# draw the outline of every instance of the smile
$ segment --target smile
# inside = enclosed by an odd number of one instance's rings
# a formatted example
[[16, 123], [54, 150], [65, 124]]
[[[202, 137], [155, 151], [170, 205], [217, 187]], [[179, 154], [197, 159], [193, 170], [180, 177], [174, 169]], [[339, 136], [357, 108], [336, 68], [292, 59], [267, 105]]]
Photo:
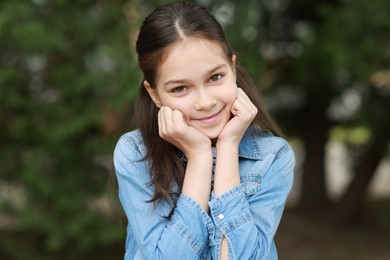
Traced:
[[196, 120], [204, 124], [210, 124], [214, 123], [219, 119], [221, 112], [221, 111], [218, 112], [208, 117], [206, 117], [198, 119]]

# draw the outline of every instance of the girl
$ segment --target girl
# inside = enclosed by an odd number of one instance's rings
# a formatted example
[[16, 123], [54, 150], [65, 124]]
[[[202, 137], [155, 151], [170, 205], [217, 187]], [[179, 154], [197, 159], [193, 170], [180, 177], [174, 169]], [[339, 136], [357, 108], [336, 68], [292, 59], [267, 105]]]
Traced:
[[216, 20], [201, 6], [183, 2], [176, 2], [156, 8], [145, 20], [140, 30], [136, 45], [140, 67], [144, 74], [144, 80], [140, 87], [135, 109], [135, 117], [138, 129], [123, 135], [118, 142], [114, 154], [114, 163], [119, 186], [119, 197], [128, 219], [125, 259], [278, 259], [273, 239], [293, 180], [294, 157], [290, 146], [280, 137], [280, 133], [259, 100], [255, 86], [245, 71], [236, 61], [236, 57], [226, 42], [223, 30]]

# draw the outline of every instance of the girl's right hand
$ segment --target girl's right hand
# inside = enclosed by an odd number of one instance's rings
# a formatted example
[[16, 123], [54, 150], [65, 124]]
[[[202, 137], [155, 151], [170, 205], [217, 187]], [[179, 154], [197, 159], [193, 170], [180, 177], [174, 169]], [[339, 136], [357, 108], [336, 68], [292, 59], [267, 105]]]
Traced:
[[173, 110], [167, 106], [161, 106], [158, 116], [159, 134], [161, 138], [177, 147], [179, 149], [186, 155], [187, 159], [193, 158], [193, 157], [201, 154], [204, 152], [211, 152], [211, 140], [203, 133], [195, 128], [190, 126], [185, 122], [183, 113], [178, 110]]

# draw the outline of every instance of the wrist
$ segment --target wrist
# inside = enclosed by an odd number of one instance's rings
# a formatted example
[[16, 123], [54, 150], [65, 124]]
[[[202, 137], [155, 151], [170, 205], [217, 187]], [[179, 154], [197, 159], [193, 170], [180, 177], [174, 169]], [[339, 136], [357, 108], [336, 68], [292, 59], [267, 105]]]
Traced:
[[234, 140], [230, 140], [220, 139], [222, 140], [218, 140], [216, 144], [217, 151], [220, 150], [238, 150], [238, 148], [240, 141]]
[[202, 149], [192, 151], [185, 153], [186, 157], [188, 161], [208, 161], [212, 160], [212, 152], [211, 145], [210, 147]]

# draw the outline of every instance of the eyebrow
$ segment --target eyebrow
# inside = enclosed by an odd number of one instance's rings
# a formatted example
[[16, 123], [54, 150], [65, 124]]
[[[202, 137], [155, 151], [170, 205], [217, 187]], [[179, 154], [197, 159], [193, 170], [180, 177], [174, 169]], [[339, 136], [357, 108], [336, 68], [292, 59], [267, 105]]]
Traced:
[[[227, 66], [226, 64], [219, 64], [207, 71], [205, 75], [209, 75], [218, 70]], [[177, 79], [175, 80], [170, 80], [164, 83], [163, 86], [165, 86], [171, 84], [179, 84], [187, 81], [184, 79]]]

